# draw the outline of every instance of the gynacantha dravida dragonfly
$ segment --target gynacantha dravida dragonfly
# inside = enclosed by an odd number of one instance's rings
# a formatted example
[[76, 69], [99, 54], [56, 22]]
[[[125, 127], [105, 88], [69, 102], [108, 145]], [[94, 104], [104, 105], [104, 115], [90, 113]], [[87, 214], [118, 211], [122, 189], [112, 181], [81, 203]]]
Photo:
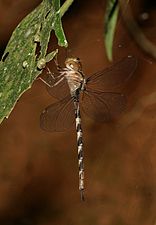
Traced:
[[64, 131], [70, 128], [74, 123], [76, 124], [77, 140], [78, 159], [79, 175], [79, 188], [81, 196], [81, 200], [84, 200], [84, 164], [83, 160], [84, 156], [83, 151], [83, 144], [81, 120], [80, 106], [83, 112], [84, 112], [93, 119], [102, 122], [106, 122], [116, 118], [125, 108], [126, 101], [124, 95], [120, 92], [133, 73], [136, 67], [136, 58], [132, 56], [128, 56], [119, 61], [115, 64], [110, 67], [103, 70], [92, 75], [87, 78], [84, 74], [82, 70], [82, 66], [79, 58], [67, 58], [65, 61], [65, 67], [63, 68], [56, 63], [58, 72], [55, 76], [49, 72], [46, 79], [43, 81], [47, 84], [47, 89], [50, 94], [60, 100], [48, 107], [41, 113], [40, 120], [41, 128], [47, 131], [53, 132], [56, 131]]

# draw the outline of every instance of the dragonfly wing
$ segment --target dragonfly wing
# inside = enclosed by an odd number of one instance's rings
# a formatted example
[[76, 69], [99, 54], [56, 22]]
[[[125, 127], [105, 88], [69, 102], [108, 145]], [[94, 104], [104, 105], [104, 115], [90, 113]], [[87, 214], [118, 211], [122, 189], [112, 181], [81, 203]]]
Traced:
[[126, 57], [109, 67], [104, 70], [98, 72], [89, 77], [88, 77], [86, 81], [87, 85], [86, 90], [87, 88], [87, 87], [92, 89], [94, 90], [108, 92], [112, 91], [112, 92], [116, 91], [118, 92], [129, 79], [132, 75], [136, 68], [137, 62], [136, 58], [132, 56], [127, 56], [129, 57]]
[[[60, 73], [55, 73], [54, 75], [55, 79], [53, 78], [51, 74], [47, 74], [46, 78], [45, 79], [48, 85], [46, 87], [49, 94], [54, 97], [58, 99], [62, 99], [68, 95], [69, 95], [70, 92], [68, 84], [66, 79], [65, 78], [60, 81], [60, 79], [63, 77], [59, 77]], [[56, 83], [56, 87], [55, 85]]]
[[52, 132], [57, 131], [64, 131], [70, 128], [74, 125], [75, 119], [74, 104], [72, 99], [71, 96], [67, 96], [67, 97], [58, 102], [55, 103], [49, 106], [41, 113], [40, 120], [40, 125], [42, 129], [48, 131]]
[[126, 99], [124, 95], [120, 93], [106, 92], [99, 92], [86, 91], [83, 95], [83, 99], [82, 108], [85, 113], [91, 118], [94, 120], [101, 122], [107, 122], [116, 119], [125, 109], [126, 103]]

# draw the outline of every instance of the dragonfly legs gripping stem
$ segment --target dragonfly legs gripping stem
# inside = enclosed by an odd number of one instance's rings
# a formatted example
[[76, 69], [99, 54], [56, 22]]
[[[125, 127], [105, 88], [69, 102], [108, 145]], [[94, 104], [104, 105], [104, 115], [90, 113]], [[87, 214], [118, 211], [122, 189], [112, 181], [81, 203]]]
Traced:
[[61, 71], [62, 69], [63, 68], [59, 65], [57, 55], [54, 57], [54, 61], [58, 71]]
[[54, 79], [55, 80], [54, 72], [53, 74], [50, 69], [48, 69], [50, 68], [46, 66], [47, 71], [48, 75], [49, 73], [53, 80]]
[[41, 81], [49, 87], [51, 88], [56, 86], [61, 82], [63, 81], [64, 77], [63, 75], [57, 82], [52, 85], [47, 82], [47, 81], [40, 77], [39, 78]]
[[[64, 76], [65, 75], [61, 74], [57, 76], [57, 80], [59, 77], [60, 79], [52, 85], [49, 83], [44, 79], [42, 77], [38, 77], [38, 79], [39, 79], [45, 84], [49, 87], [51, 88], [56, 86], [61, 82], [63, 81], [64, 77]], [[51, 76], [52, 80], [56, 81], [54, 80], [56, 80], [56, 76], [55, 78], [54, 73], [53, 74], [47, 66], [46, 68], [47, 70], [49, 75]]]

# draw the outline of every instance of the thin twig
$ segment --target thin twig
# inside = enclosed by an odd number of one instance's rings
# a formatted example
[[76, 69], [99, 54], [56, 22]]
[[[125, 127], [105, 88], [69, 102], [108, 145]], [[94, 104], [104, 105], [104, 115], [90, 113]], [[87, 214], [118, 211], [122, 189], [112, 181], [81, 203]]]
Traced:
[[74, 0], [66, 0], [62, 6], [61, 5], [60, 12], [60, 16], [62, 17], [71, 5], [72, 4]]
[[139, 47], [145, 52], [151, 56], [155, 59], [156, 59], [156, 46], [149, 40], [147, 38], [143, 33], [138, 25], [134, 19], [129, 5], [128, 3], [127, 5], [125, 0], [119, 0], [119, 2], [121, 10], [122, 18], [128, 30], [133, 37]]

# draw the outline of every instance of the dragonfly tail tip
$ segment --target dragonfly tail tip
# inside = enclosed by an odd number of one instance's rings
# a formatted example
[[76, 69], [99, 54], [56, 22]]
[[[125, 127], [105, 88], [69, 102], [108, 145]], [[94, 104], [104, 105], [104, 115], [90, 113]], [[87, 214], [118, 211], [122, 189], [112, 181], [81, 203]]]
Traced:
[[83, 203], [85, 201], [84, 192], [84, 190], [80, 190], [81, 200]]

